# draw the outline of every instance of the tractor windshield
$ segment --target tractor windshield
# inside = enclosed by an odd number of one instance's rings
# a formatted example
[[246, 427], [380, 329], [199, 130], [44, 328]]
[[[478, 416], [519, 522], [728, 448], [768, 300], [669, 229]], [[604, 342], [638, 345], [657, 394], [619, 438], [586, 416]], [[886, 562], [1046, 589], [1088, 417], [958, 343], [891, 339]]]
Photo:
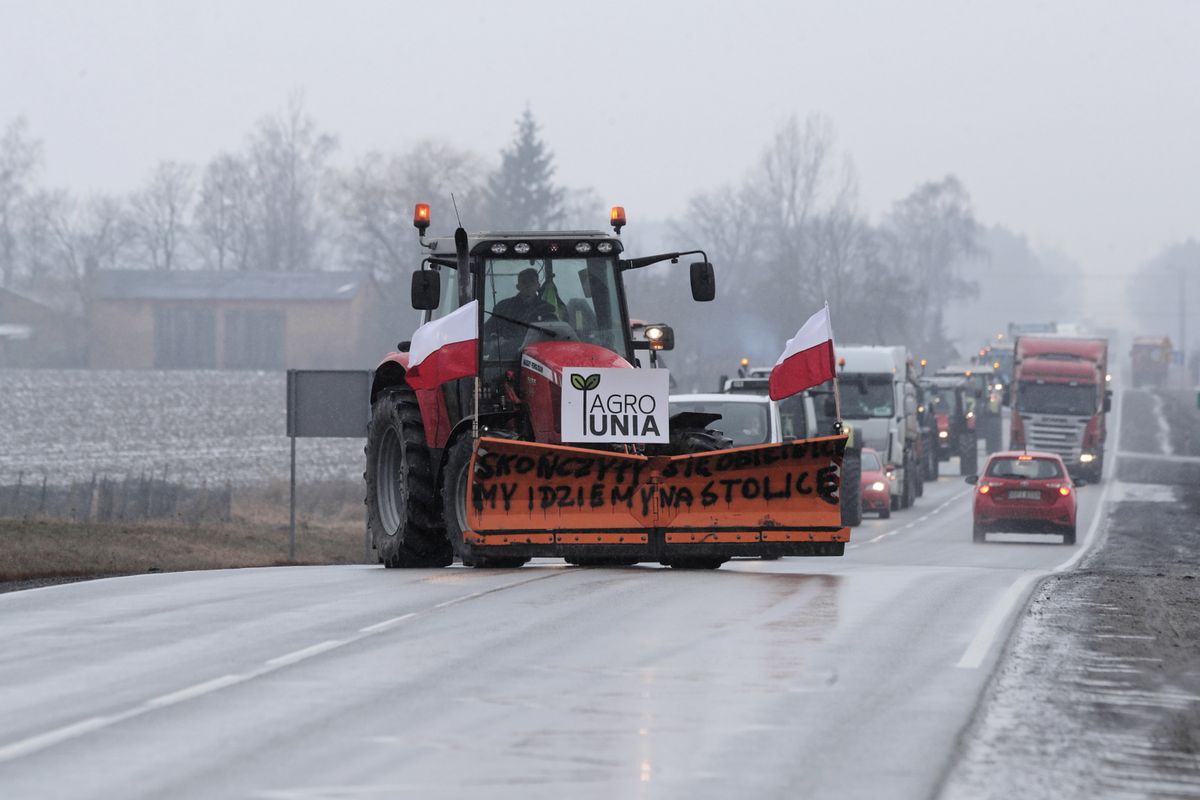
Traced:
[[951, 388], [934, 387], [927, 390], [933, 410], [937, 414], [954, 414], [958, 413], [957, 404], [955, 401], [955, 390]]
[[525, 345], [541, 341], [579, 341], [598, 345], [628, 358], [628, 353], [615, 272], [615, 260], [609, 256], [590, 258], [556, 258], [486, 259], [481, 301], [483, 308], [482, 344], [485, 362], [514, 362]]

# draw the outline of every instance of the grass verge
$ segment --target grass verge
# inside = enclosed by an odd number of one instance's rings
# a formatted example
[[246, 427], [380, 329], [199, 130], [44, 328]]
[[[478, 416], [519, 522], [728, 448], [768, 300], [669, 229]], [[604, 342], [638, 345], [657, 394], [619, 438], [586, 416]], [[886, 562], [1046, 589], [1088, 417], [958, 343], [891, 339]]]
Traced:
[[[288, 533], [287, 486], [235, 491], [230, 522], [196, 522], [185, 520], [122, 522], [77, 522], [55, 519], [0, 519], [0, 583], [120, 575], [150, 572], [287, 565]], [[296, 564], [343, 564], [364, 562], [362, 503], [358, 486], [324, 486], [299, 492], [296, 534]]]

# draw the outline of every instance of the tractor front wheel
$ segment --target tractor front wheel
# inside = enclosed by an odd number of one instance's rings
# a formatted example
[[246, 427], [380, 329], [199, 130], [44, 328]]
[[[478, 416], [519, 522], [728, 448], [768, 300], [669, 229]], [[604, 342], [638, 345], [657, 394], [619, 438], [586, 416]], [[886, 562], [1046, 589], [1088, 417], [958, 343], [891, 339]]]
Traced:
[[451, 446], [443, 476], [442, 499], [443, 515], [447, 537], [455, 555], [468, 567], [516, 568], [522, 566], [530, 560], [525, 557], [485, 557], [473, 552], [473, 548], [465, 540], [464, 532], [469, 529], [467, 513], [469, 500], [470, 477], [468, 473], [473, 452], [473, 440], [468, 434], [458, 438]]
[[365, 450], [368, 526], [372, 541], [381, 563], [390, 568], [411, 567], [442, 567], [452, 563], [452, 550], [441, 532], [436, 518], [433, 474], [421, 416], [414, 392], [408, 386], [384, 392], [372, 405]]

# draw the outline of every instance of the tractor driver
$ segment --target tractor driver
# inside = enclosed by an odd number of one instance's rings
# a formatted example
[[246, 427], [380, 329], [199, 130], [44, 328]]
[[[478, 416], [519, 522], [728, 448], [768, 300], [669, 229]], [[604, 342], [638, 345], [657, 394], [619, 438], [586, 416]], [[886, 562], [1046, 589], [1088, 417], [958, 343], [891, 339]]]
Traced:
[[500, 356], [502, 360], [515, 360], [531, 324], [543, 321], [554, 321], [558, 319], [555, 308], [539, 296], [539, 281], [537, 269], [527, 268], [519, 273], [517, 279], [517, 294], [498, 302], [485, 325], [485, 334], [489, 340], [499, 336], [500, 344]]

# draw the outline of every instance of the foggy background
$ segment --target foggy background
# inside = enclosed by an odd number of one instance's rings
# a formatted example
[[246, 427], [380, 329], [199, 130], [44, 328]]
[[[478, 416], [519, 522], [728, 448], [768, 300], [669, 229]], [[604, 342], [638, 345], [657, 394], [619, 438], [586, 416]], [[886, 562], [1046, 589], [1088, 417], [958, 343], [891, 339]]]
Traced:
[[1195, 93], [1200, 7], [1193, 3], [857, 3], [853, 4], [543, 3], [27, 3], [0, 3], [0, 123], [4, 132], [0, 193], [0, 284], [71, 304], [92, 271], [112, 268], [259, 270], [369, 269], [396, 297], [398, 336], [412, 332], [405, 278], [415, 264], [410, 213], [416, 199], [434, 203], [435, 231], [452, 227], [451, 190], [469, 227], [534, 224], [602, 226], [608, 204], [626, 205], [630, 251], [705, 247], [717, 265], [721, 294], [710, 310], [731, 323], [718, 330], [687, 300], [685, 268], [664, 266], [632, 275], [634, 316], [675, 323], [681, 335], [671, 366], [705, 382], [741, 355], [769, 363], [806, 315], [828, 297], [839, 341], [901, 342], [937, 361], [968, 353], [1010, 321], [1066, 321], [1179, 338], [1181, 286], [1197, 298], [1196, 187], [1200, 182]]

